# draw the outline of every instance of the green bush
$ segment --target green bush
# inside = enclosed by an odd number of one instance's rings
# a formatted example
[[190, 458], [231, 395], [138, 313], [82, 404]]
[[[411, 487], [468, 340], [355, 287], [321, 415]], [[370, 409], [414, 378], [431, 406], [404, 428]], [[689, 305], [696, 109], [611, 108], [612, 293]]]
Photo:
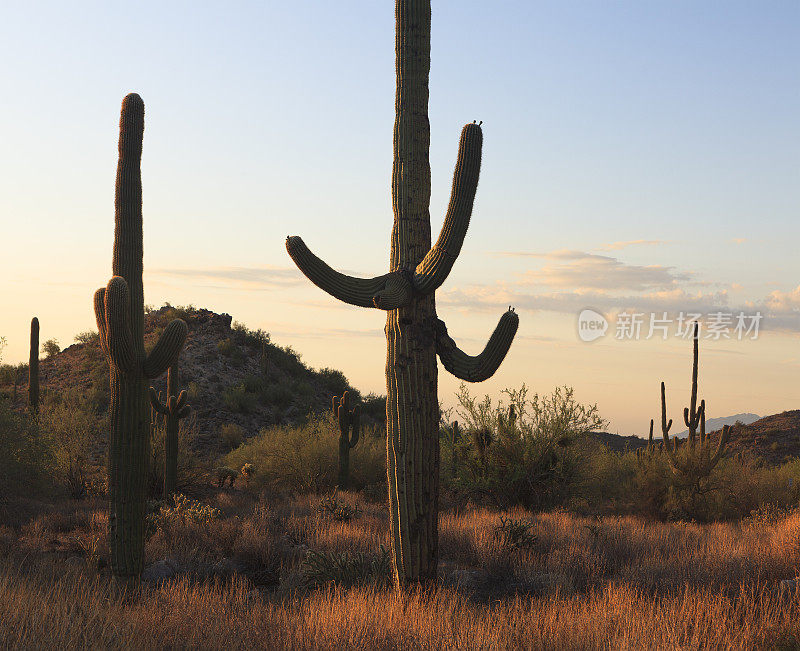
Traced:
[[53, 445], [56, 463], [56, 476], [67, 489], [72, 499], [80, 499], [86, 495], [89, 480], [91, 473], [90, 465], [93, 452], [98, 449], [101, 437], [100, 430], [102, 423], [90, 403], [76, 392], [61, 394], [58, 400], [51, 401], [40, 410], [39, 421], [40, 430], [49, 437]]
[[239, 425], [232, 423], [227, 423], [220, 426], [220, 437], [229, 450], [237, 449], [244, 439], [244, 430]]
[[[246, 463], [251, 463], [259, 470], [252, 483], [257, 488], [268, 487], [274, 489], [298, 491], [316, 491], [333, 488], [337, 480], [339, 430], [331, 415], [327, 413], [310, 416], [305, 423], [294, 426], [275, 426], [263, 429], [258, 435], [249, 439], [238, 448], [224, 457], [223, 465], [233, 468], [240, 468]], [[363, 428], [362, 437], [357, 446], [351, 450], [351, 486], [357, 489], [381, 481], [385, 478], [385, 441], [370, 428]]]
[[42, 344], [42, 352], [45, 354], [46, 358], [52, 357], [60, 352], [60, 346], [56, 339], [49, 339]]
[[34, 420], [23, 414], [13, 411], [9, 400], [0, 395], [0, 477], [2, 477], [4, 495], [28, 495], [45, 490], [52, 486], [52, 477], [56, 464], [53, 442], [47, 435], [40, 432]]
[[307, 587], [319, 587], [331, 584], [336, 584], [345, 587], [350, 587], [358, 585], [371, 585], [379, 589], [388, 587], [391, 580], [391, 558], [388, 550], [381, 546], [378, 554], [323, 552], [308, 551], [306, 557], [301, 565], [301, 572]]
[[606, 422], [598, 415], [597, 406], [585, 406], [575, 401], [572, 388], [556, 388], [550, 396], [535, 394], [529, 399], [525, 385], [518, 390], [504, 390], [508, 405], [502, 399], [495, 406], [488, 395], [481, 402], [470, 395], [463, 383], [457, 396], [459, 403], [457, 410], [463, 434], [452, 450], [453, 443], [446, 439], [443, 457], [449, 463], [456, 459], [456, 467], [444, 472], [442, 476], [453, 477], [453, 486], [473, 497], [503, 507], [518, 505], [537, 510], [565, 504], [585, 491], [592, 479], [586, 472], [592, 456], [600, 450], [599, 444], [585, 436], [586, 432], [602, 428]]
[[250, 413], [255, 407], [257, 402], [256, 395], [247, 391], [246, 384], [243, 382], [227, 388], [223, 392], [222, 398], [224, 403], [228, 409], [236, 413]]

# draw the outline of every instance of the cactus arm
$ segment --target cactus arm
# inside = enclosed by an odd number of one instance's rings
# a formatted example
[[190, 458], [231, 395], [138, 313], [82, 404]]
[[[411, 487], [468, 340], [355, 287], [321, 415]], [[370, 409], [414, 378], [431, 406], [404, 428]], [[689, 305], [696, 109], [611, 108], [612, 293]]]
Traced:
[[186, 390], [182, 390], [178, 396], [176, 407], [177, 410], [181, 410], [186, 404], [187, 394]]
[[185, 405], [177, 411], [177, 416], [180, 420], [181, 419], [188, 417], [191, 412], [191, 406], [189, 405]]
[[102, 287], [95, 292], [94, 299], [94, 307], [97, 325], [99, 333], [99, 339], [101, 350], [106, 357], [110, 357], [107, 345], [107, 325], [105, 313], [105, 296], [106, 288]]
[[717, 447], [716, 451], [709, 463], [709, 470], [715, 467], [718, 462], [723, 455], [730, 437], [731, 427], [732, 426], [726, 425], [723, 428]]
[[661, 382], [661, 395], [662, 417], [662, 434], [665, 446], [670, 456], [674, 456], [674, 451], [669, 438], [669, 431], [672, 425], [672, 418], [667, 421], [666, 414], [665, 382]]
[[105, 303], [106, 333], [106, 344], [109, 357], [116, 367], [123, 373], [129, 373], [134, 369], [137, 360], [136, 349], [130, 325], [130, 296], [127, 282], [121, 276], [114, 276], [109, 280], [104, 296]]
[[486, 380], [494, 374], [506, 356], [518, 328], [519, 318], [514, 309], [509, 309], [501, 318], [483, 351], [478, 356], [471, 356], [460, 350], [453, 339], [448, 335], [446, 324], [437, 318], [436, 351], [444, 367], [457, 378], [470, 382], [480, 382]]
[[144, 376], [151, 379], [161, 376], [170, 366], [175, 363], [180, 353], [188, 333], [188, 327], [182, 319], [176, 319], [168, 324], [158, 341], [144, 362], [143, 370]]
[[480, 172], [482, 141], [482, 129], [477, 123], [464, 125], [461, 134], [457, 162], [454, 174], [449, 205], [441, 232], [436, 242], [416, 268], [413, 281], [414, 291], [423, 295], [431, 293], [443, 284], [450, 272], [460, 252], [469, 225]]
[[154, 410], [158, 413], [166, 416], [170, 414], [166, 404], [162, 403], [154, 387], [150, 386], [149, 389], [149, 396], [151, 405]]
[[409, 303], [412, 295], [410, 279], [401, 272], [394, 272], [369, 279], [356, 278], [336, 271], [309, 250], [300, 236], [289, 236], [286, 241], [287, 252], [303, 274], [322, 290], [345, 303], [362, 307], [390, 310]]

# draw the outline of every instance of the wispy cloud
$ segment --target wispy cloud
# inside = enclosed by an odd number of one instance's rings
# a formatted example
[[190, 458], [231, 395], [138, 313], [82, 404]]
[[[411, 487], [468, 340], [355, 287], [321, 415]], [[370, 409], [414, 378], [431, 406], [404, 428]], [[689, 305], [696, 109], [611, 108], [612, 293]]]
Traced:
[[665, 240], [654, 240], [636, 239], [638, 240], [620, 241], [606, 244], [599, 248], [602, 250], [619, 250], [634, 246], [652, 246], [666, 244], [669, 242]]
[[547, 259], [565, 261], [559, 264], [546, 265], [539, 270], [530, 270], [525, 273], [523, 283], [542, 285], [552, 287], [570, 287], [582, 290], [629, 291], [649, 291], [670, 289], [693, 278], [689, 272], [677, 272], [674, 267], [667, 267], [659, 265], [633, 265], [625, 263], [614, 257], [573, 251], [558, 251], [548, 255]]
[[243, 287], [250, 289], [258, 289], [277, 288], [299, 284], [302, 280], [302, 276], [297, 269], [286, 267], [285, 268], [265, 266], [263, 267], [231, 267], [209, 268], [162, 268], [149, 271], [147, 275], [156, 276], [191, 279], [209, 281], [221, 283], [226, 286]]

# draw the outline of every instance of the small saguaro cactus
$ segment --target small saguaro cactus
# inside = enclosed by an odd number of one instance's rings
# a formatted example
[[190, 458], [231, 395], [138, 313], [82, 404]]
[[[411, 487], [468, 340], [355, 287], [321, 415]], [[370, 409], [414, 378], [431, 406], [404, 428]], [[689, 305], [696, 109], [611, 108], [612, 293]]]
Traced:
[[637, 459], [640, 463], [644, 461], [645, 453], [647, 458], [651, 457], [653, 452], [654, 447], [653, 443], [654, 433], [654, 420], [652, 419], [650, 420], [648, 441], [646, 449], [640, 448], [636, 450]]
[[165, 417], [165, 463], [163, 497], [167, 497], [176, 491], [177, 475], [178, 439], [180, 420], [188, 416], [191, 410], [190, 406], [186, 404], [187, 392], [183, 389], [178, 395], [178, 367], [177, 363], [168, 368], [167, 381], [167, 396], [166, 401], [162, 402], [154, 387], [150, 386], [149, 392], [151, 405], [155, 412]]
[[[664, 444], [673, 473], [678, 476], [681, 483], [691, 491], [693, 501], [701, 494], [701, 482], [708, 477], [723, 455], [730, 436], [730, 426], [723, 426], [716, 448], [712, 454], [710, 437], [706, 435], [705, 427], [706, 407], [705, 400], [701, 400], [698, 408], [697, 403], [698, 348], [699, 326], [695, 323], [693, 339], [693, 362], [690, 407], [684, 409], [684, 421], [689, 429], [688, 444], [683, 453], [679, 454], [679, 443], [676, 437], [672, 443], [669, 437], [670, 426], [666, 426], [666, 409], [665, 384], [661, 382], [662, 416]], [[699, 440], [697, 433], [699, 427]]]
[[350, 409], [350, 395], [348, 391], [344, 391], [342, 397], [333, 396], [332, 401], [333, 412], [337, 419], [340, 431], [339, 444], [339, 456], [338, 487], [345, 490], [349, 483], [349, 451], [357, 445], [360, 433], [360, 409], [357, 404]]
[[34, 414], [38, 413], [40, 389], [39, 382], [39, 321], [37, 317], [33, 317], [31, 321], [30, 336], [29, 367], [29, 385], [28, 390], [30, 411]]
[[109, 532], [112, 572], [119, 581], [137, 583], [142, 572], [145, 529], [147, 465], [149, 456], [148, 379], [159, 377], [177, 360], [187, 334], [187, 326], [180, 318], [170, 322], [149, 354], [145, 353], [144, 340], [143, 253], [142, 191], [140, 166], [144, 125], [144, 103], [137, 94], [129, 94], [123, 101], [121, 110], [115, 200], [115, 234], [113, 250], [112, 277], [106, 287], [95, 292], [94, 303], [101, 348], [109, 362], [110, 384], [109, 490], [110, 496]]
[[462, 435], [460, 430], [458, 421], [453, 421], [452, 427], [450, 428], [451, 442], [451, 477], [455, 478], [457, 475], [459, 463], [459, 453], [458, 446]]
[[393, 572], [396, 586], [403, 587], [435, 580], [438, 566], [439, 414], [437, 354], [446, 370], [464, 381], [477, 382], [492, 377], [508, 351], [518, 327], [518, 315], [510, 308], [503, 316], [482, 353], [473, 357], [460, 350], [437, 315], [434, 292], [444, 283], [460, 253], [471, 216], [479, 176], [483, 135], [480, 123], [472, 122], [462, 128], [450, 199], [443, 226], [436, 243], [431, 246], [430, 203], [431, 172], [429, 158], [430, 127], [428, 117], [431, 23], [431, 0], [396, 0], [396, 87], [392, 179], [393, 225], [388, 273], [369, 279], [351, 277], [336, 271], [311, 252], [300, 237], [287, 237], [287, 252], [309, 280], [335, 298], [352, 305], [386, 311], [387, 469]]

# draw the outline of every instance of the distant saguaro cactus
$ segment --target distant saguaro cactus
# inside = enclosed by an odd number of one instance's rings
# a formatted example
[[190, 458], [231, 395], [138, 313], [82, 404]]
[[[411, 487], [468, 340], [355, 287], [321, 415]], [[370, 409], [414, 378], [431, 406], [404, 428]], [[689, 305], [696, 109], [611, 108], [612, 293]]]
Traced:
[[349, 451], [357, 445], [360, 433], [360, 409], [358, 405], [350, 407], [350, 395], [349, 391], [344, 391], [342, 397], [333, 396], [332, 401], [333, 413], [337, 418], [340, 431], [339, 444], [339, 456], [338, 487], [345, 490], [349, 484]]
[[652, 419], [650, 420], [648, 441], [646, 451], [639, 447], [636, 451], [637, 459], [641, 464], [646, 458], [650, 458], [652, 456], [654, 448], [653, 442], [654, 436], [654, 420]]
[[110, 430], [109, 445], [109, 480], [110, 502], [109, 529], [112, 572], [119, 580], [137, 583], [142, 570], [145, 526], [147, 464], [149, 451], [148, 397], [146, 380], [161, 376], [177, 359], [187, 334], [187, 326], [180, 318], [170, 322], [149, 354], [145, 354], [144, 335], [142, 190], [140, 166], [144, 125], [144, 103], [137, 94], [129, 94], [122, 102], [115, 200], [115, 233], [112, 268], [113, 276], [106, 286], [95, 293], [94, 302], [101, 347], [109, 362], [111, 397], [109, 409]]
[[[684, 409], [684, 421], [689, 429], [688, 445], [679, 446], [678, 438], [671, 442], [668, 434], [672, 420], [666, 425], [666, 409], [665, 384], [661, 382], [662, 416], [662, 427], [664, 442], [664, 447], [668, 454], [670, 466], [682, 485], [690, 490], [693, 503], [702, 492], [701, 482], [708, 477], [723, 455], [730, 436], [731, 426], [724, 426], [716, 447], [712, 455], [710, 437], [706, 436], [705, 425], [706, 405], [703, 399], [697, 407], [697, 393], [699, 324], [695, 323], [693, 335], [693, 362], [690, 407]], [[698, 442], [697, 435], [698, 425], [700, 430]]]
[[39, 333], [40, 329], [38, 317], [33, 317], [31, 321], [30, 336], [29, 367], [29, 385], [28, 389], [29, 395], [29, 404], [31, 413], [38, 414], [40, 392], [39, 379]]
[[180, 420], [188, 416], [191, 410], [190, 406], [186, 404], [187, 394], [186, 390], [178, 391], [179, 382], [178, 375], [178, 364], [174, 363], [168, 370], [167, 381], [167, 394], [166, 401], [162, 402], [154, 387], [150, 386], [149, 392], [151, 405], [154, 411], [165, 417], [165, 469], [163, 494], [164, 498], [176, 492], [177, 476], [178, 439]]
[[437, 392], [437, 354], [445, 368], [461, 380], [476, 382], [492, 377], [508, 351], [518, 326], [518, 315], [510, 308], [503, 316], [482, 353], [473, 357], [461, 351], [449, 336], [445, 323], [436, 316], [435, 291], [444, 283], [460, 253], [470, 219], [480, 171], [482, 131], [479, 123], [466, 124], [462, 131], [448, 210], [437, 242], [431, 247], [428, 94], [430, 62], [431, 0], [396, 0], [396, 87], [392, 189], [394, 223], [392, 231], [389, 272], [367, 280], [340, 274], [311, 252], [300, 237], [287, 237], [287, 251], [301, 271], [318, 287], [347, 304], [386, 310], [387, 363], [387, 470], [394, 579], [398, 587], [435, 580], [438, 562], [439, 427], [440, 416]]

